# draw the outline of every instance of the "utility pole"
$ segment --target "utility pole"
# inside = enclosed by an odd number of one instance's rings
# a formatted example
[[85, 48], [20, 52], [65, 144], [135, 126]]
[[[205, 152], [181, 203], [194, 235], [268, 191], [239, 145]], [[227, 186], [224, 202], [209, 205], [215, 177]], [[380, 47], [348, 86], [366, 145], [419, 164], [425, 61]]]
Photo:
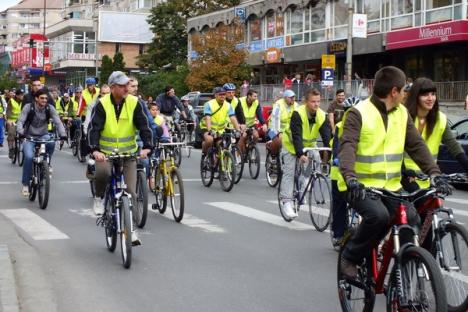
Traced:
[[352, 45], [353, 17], [353, 1], [355, 0], [348, 0], [348, 31], [346, 55], [346, 73], [347, 77], [346, 82], [346, 94], [351, 97], [352, 89], [352, 59], [353, 49]]
[[44, 40], [42, 54], [42, 62], [43, 76], [45, 81], [45, 45], [46, 27], [46, 0], [43, 1], [44, 5], [44, 11], [43, 16], [44, 14], [43, 23], [43, 36]]

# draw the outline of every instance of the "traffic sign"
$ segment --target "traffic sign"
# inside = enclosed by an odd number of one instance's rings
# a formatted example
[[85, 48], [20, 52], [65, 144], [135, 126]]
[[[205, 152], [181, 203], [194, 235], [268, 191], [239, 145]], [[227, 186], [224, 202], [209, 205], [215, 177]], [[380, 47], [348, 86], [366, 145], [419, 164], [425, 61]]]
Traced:
[[241, 22], [244, 22], [246, 18], [246, 8], [244, 7], [240, 7], [242, 8], [237, 7], [236, 9], [235, 7], [235, 16], [238, 17]]
[[322, 54], [322, 68], [330, 68], [335, 69], [335, 55], [333, 54]]
[[322, 86], [333, 86], [334, 74], [334, 70], [329, 68], [323, 68], [322, 71]]

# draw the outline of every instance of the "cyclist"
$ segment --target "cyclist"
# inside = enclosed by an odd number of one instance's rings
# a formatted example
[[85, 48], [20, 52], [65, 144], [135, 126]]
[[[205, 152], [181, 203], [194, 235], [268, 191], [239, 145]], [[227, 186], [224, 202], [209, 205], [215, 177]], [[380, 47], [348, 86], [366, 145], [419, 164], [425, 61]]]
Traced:
[[[239, 103], [239, 99], [235, 96], [236, 88], [235, 84], [231, 83], [225, 83], [223, 86], [223, 87], [226, 91], [226, 100], [232, 107], [235, 113]], [[236, 117], [238, 120], [239, 122], [239, 117], [236, 112]]]
[[[266, 129], [265, 120], [264, 120], [261, 106], [258, 101], [258, 95], [256, 91], [252, 90], [248, 90], [247, 96], [239, 98], [240, 105], [238, 105], [242, 113], [245, 126], [250, 128], [255, 126], [255, 117], [263, 127], [266, 133]], [[245, 151], [246, 143], [247, 139], [247, 135], [245, 132], [241, 137], [238, 144], [241, 151], [243, 154]], [[257, 143], [259, 136], [257, 129], [252, 128], [252, 134], [254, 142]], [[238, 119], [241, 124], [243, 122]]]
[[158, 95], [155, 101], [159, 108], [160, 113], [165, 116], [167, 121], [173, 121], [173, 116], [175, 113], [176, 109], [179, 109], [184, 119], [188, 118], [187, 117], [181, 104], [178, 98], [175, 94], [174, 88], [169, 85], [165, 87], [165, 92]]
[[5, 119], [4, 120], [5, 114], [5, 110], [6, 106], [4, 100], [4, 96], [2, 95], [0, 95], [0, 147], [3, 147], [4, 137]]
[[271, 141], [270, 146], [270, 152], [274, 155], [278, 155], [281, 147], [282, 141], [281, 134], [289, 125], [291, 117], [293, 111], [299, 107], [299, 104], [295, 100], [295, 93], [291, 90], [284, 90], [283, 97], [276, 101], [273, 107], [269, 122], [269, 128], [268, 135]]
[[[83, 90], [82, 87], [76, 87], [74, 95], [73, 100], [78, 103], [78, 111], [77, 116], [81, 117], [85, 117], [86, 109], [88, 104], [82, 94], [83, 94]], [[89, 103], [90, 105], [92, 104], [90, 103]]]
[[203, 137], [202, 148], [202, 157], [204, 157], [212, 146], [214, 140], [212, 130], [220, 134], [224, 132], [227, 127], [228, 120], [230, 120], [236, 130], [240, 131], [240, 128], [231, 105], [225, 100], [226, 96], [226, 90], [222, 87], [214, 87], [213, 92], [215, 98], [205, 103], [203, 111], [204, 116], [200, 123], [200, 129]]
[[[405, 74], [399, 68], [388, 66], [383, 68], [376, 72], [372, 96], [348, 110], [344, 117], [343, 124], [343, 133], [340, 138], [339, 160], [340, 171], [346, 184], [348, 192], [348, 198], [362, 218], [358, 229], [343, 250], [343, 258], [340, 264], [343, 274], [352, 280], [358, 275], [357, 267], [374, 246], [382, 240], [387, 232], [387, 225], [393, 216], [399, 204], [397, 201], [384, 198], [366, 196], [365, 187], [384, 188], [394, 192], [401, 188], [401, 170], [404, 152], [408, 153], [423, 171], [431, 176], [432, 184], [436, 186], [441, 192], [450, 193], [450, 187], [444, 180], [439, 178], [440, 171], [433, 159], [426, 145], [415, 127], [406, 108], [400, 104], [403, 97], [403, 88], [405, 84]], [[414, 225], [418, 223], [419, 219], [414, 208], [410, 206], [406, 212], [409, 224]]]
[[70, 129], [70, 134], [71, 138], [74, 138], [75, 131], [79, 125], [79, 118], [77, 121], [78, 103], [71, 99], [68, 93], [65, 93], [61, 99], [56, 103], [56, 110], [61, 118], [63, 123], [67, 124], [69, 120], [71, 120]]
[[[329, 142], [331, 138], [331, 131], [330, 126], [324, 111], [320, 109], [320, 92], [315, 89], [308, 89], [305, 95], [305, 103], [293, 111], [291, 117], [289, 127], [286, 127], [284, 135], [282, 137], [282, 152], [281, 150], [282, 168], [281, 188], [280, 198], [283, 203], [283, 211], [286, 216], [291, 219], [297, 217], [297, 213], [293, 208], [292, 204], [295, 169], [297, 160], [302, 164], [308, 163], [309, 159], [303, 152], [303, 147], [315, 147], [319, 133], [323, 141], [324, 147], [329, 147]], [[305, 180], [306, 171], [299, 179]], [[301, 188], [305, 187], [305, 183], [301, 183]], [[301, 189], [300, 192], [305, 191]], [[298, 203], [301, 205], [305, 203]]]
[[92, 77], [88, 77], [85, 81], [86, 87], [82, 92], [82, 95], [86, 103], [87, 104], [92, 105], [90, 104], [95, 103], [100, 93], [100, 89], [96, 87], [96, 79]]
[[58, 105], [61, 99], [59, 95], [59, 93], [57, 89], [55, 87], [50, 93], [52, 99], [54, 104], [53, 105], [56, 109], [56, 110], [58, 109]]
[[165, 142], [169, 142], [170, 138], [169, 129], [166, 123], [165, 119], [159, 112], [159, 108], [156, 103], [153, 102], [148, 105], [150, 105], [150, 109], [149, 110], [155, 124], [159, 126], [163, 130], [162, 134], [162, 138], [163, 138]]
[[[135, 134], [137, 129], [143, 142], [143, 147], [140, 152], [140, 157], [145, 159], [153, 146], [152, 139], [152, 132], [143, 108], [136, 97], [128, 94], [128, 87], [129, 79], [122, 71], [115, 71], [108, 77], [108, 84], [111, 89], [111, 93], [100, 98], [93, 109], [88, 131], [88, 144], [96, 161], [95, 186], [96, 194], [93, 207], [95, 214], [102, 215], [104, 211], [102, 200], [111, 172], [111, 167], [110, 163], [106, 161], [106, 155], [110, 154], [116, 149], [123, 153], [133, 153], [137, 152], [138, 148]], [[137, 165], [135, 159], [126, 159], [124, 165], [123, 171], [125, 178], [128, 191], [134, 200], [136, 197]], [[132, 232], [132, 241], [134, 245], [142, 244], [137, 236], [136, 232]]]
[[87, 105], [87, 108], [85, 120], [83, 124], [83, 127], [84, 133], [86, 136], [91, 116], [92, 110], [96, 104], [99, 99], [105, 95], [110, 93], [110, 87], [106, 84], [102, 84], [100, 90], [100, 92], [95, 102], [94, 101], [91, 105]]
[[[333, 244], [336, 248], [341, 242], [344, 234], [346, 223], [346, 211], [347, 207], [346, 198], [346, 188], [344, 187], [344, 183], [341, 183], [342, 188], [338, 189], [338, 181], [343, 178], [339, 173], [339, 161], [338, 157], [339, 141], [339, 137], [342, 132], [342, 121], [340, 121], [335, 124], [335, 132], [331, 143], [333, 159], [330, 173], [332, 193], [332, 221], [331, 227], [333, 235]], [[346, 99], [343, 103], [343, 113], [360, 102], [359, 97], [354, 97], [354, 96]]]
[[[182, 96], [181, 100], [185, 114], [188, 117], [184, 120], [190, 123], [196, 123], [197, 121], [197, 117], [194, 111], [193, 107], [190, 103], [190, 98], [187, 96]], [[188, 125], [187, 130], [191, 133], [194, 129], [194, 125]], [[175, 119], [179, 119], [182, 117], [180, 111], [177, 111], [177, 118]]]
[[[35, 93], [36, 97], [34, 103], [29, 103], [25, 105], [18, 120], [17, 127], [18, 134], [23, 137], [31, 137], [43, 140], [50, 140], [50, 135], [48, 129], [48, 125], [51, 118], [58, 132], [61, 140], [66, 139], [66, 133], [62, 123], [54, 107], [48, 103], [48, 93], [44, 90], [40, 90]], [[24, 160], [22, 178], [22, 194], [25, 196], [29, 196], [28, 186], [32, 171], [32, 163], [34, 155], [34, 151], [35, 143], [30, 141], [25, 141], [23, 145]], [[47, 152], [49, 155], [49, 163], [51, 161], [55, 145], [53, 141], [46, 145]]]
[[25, 95], [21, 107], [24, 107], [24, 105], [30, 103], [34, 103], [35, 99], [35, 93], [40, 90], [41, 90], [43, 86], [40, 80], [36, 79], [32, 81], [31, 85], [31, 89], [29, 93]]
[[337, 89], [335, 99], [330, 103], [327, 111], [328, 115], [328, 117], [332, 130], [333, 135], [335, 132], [335, 125], [340, 121], [341, 121], [344, 111], [344, 109], [345, 93], [343, 89]]
[[24, 91], [21, 88], [15, 91], [15, 96], [10, 98], [7, 105], [6, 116], [7, 120], [6, 125], [7, 135], [7, 139], [9, 150], [9, 158], [12, 159], [14, 155], [14, 148], [16, 133], [16, 123], [21, 113], [21, 110], [23, 106]]

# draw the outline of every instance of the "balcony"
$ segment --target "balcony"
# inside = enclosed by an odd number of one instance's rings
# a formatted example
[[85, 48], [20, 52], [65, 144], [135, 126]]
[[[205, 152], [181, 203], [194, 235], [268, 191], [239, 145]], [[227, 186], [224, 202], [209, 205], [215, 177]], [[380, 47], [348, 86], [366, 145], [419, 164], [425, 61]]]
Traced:
[[64, 33], [72, 31], [93, 31], [93, 20], [89, 19], [68, 19], [47, 27], [46, 32], [46, 37], [52, 38]]

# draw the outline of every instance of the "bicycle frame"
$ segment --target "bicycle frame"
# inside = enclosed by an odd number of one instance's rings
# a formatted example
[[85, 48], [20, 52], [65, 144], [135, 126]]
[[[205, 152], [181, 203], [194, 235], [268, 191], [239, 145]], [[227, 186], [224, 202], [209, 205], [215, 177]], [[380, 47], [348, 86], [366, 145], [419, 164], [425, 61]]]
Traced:
[[175, 163], [174, 153], [173, 149], [174, 147], [182, 145], [181, 143], [160, 143], [158, 148], [160, 151], [160, 159], [157, 163], [159, 172], [165, 177], [166, 177], [165, 182], [165, 197], [170, 196], [174, 194], [173, 184], [171, 180], [172, 180], [170, 173], [178, 168]]

